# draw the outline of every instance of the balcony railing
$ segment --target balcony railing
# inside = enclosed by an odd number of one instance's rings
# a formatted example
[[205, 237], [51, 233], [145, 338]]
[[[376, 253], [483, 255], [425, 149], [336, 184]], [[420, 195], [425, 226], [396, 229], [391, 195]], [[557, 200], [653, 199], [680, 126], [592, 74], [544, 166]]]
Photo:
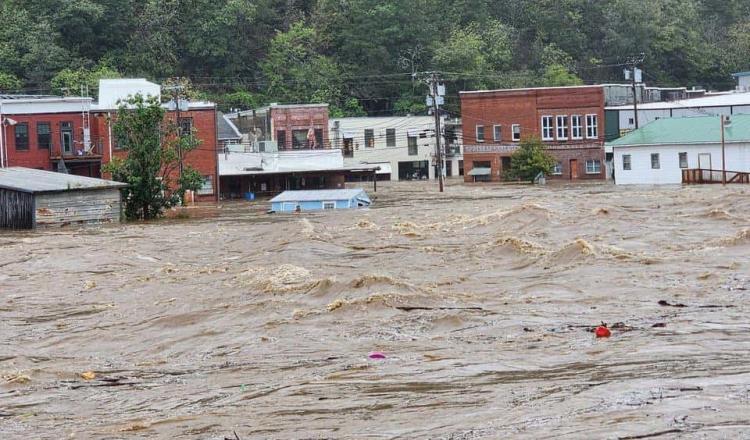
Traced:
[[55, 159], [62, 158], [68, 160], [84, 160], [97, 159], [101, 158], [104, 148], [104, 139], [100, 138], [92, 138], [90, 145], [87, 148], [81, 141], [76, 141], [67, 152], [60, 147], [56, 146], [50, 150], [50, 158]]

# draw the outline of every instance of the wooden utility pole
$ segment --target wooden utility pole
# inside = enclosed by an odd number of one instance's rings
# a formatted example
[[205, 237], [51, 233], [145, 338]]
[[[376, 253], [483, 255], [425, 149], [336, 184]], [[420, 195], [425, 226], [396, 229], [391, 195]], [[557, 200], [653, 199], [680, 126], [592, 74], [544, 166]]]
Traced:
[[179, 84], [182, 78], [175, 78], [176, 84], [165, 88], [173, 91], [173, 99], [175, 106], [175, 115], [176, 129], [178, 137], [177, 149], [179, 165], [179, 177], [182, 178], [184, 167], [183, 163], [182, 144], [182, 135], [180, 102], [181, 93], [183, 86]]
[[634, 121], [636, 131], [639, 127], [638, 104], [637, 84], [636, 77], [637, 66], [643, 63], [645, 57], [642, 52], [638, 57], [631, 57], [628, 62], [630, 69], [631, 80], [633, 95]]
[[441, 136], [441, 132], [439, 108], [438, 100], [440, 96], [438, 90], [438, 76], [436, 72], [432, 72], [430, 77], [433, 112], [435, 120], [435, 132], [436, 152], [439, 187], [439, 192], [444, 192], [443, 160]]

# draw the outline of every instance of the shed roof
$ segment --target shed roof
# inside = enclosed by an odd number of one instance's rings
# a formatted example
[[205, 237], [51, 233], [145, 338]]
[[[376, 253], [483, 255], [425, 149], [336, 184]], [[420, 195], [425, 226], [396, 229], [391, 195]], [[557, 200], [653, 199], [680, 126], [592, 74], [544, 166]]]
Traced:
[[358, 196], [363, 195], [367, 198], [367, 195], [363, 189], [340, 189], [338, 190], [313, 190], [291, 191], [286, 191], [271, 199], [271, 202], [291, 202], [314, 201], [328, 201], [349, 200]]
[[[692, 144], [719, 143], [721, 139], [721, 123], [718, 116], [703, 116], [699, 117], [671, 118], [658, 119], [607, 144], [615, 147], [641, 145], [681, 144]], [[750, 142], [750, 115], [739, 114], [731, 117], [731, 124], [725, 128], [725, 142]]]
[[123, 183], [100, 179], [34, 169], [19, 167], [11, 167], [9, 168], [0, 168], [0, 188], [5, 189], [28, 193], [45, 193], [69, 191], [92, 190], [115, 188], [121, 188], [127, 186]]
[[741, 77], [750, 76], [750, 71], [743, 71], [745, 72], [741, 72], [733, 73], [732, 76], [735, 77]]

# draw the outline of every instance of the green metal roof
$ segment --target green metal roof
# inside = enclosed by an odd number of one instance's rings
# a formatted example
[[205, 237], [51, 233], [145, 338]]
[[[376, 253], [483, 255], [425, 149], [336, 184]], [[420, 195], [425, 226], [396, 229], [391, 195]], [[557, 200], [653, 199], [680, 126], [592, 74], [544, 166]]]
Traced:
[[[636, 130], [630, 132], [618, 139], [607, 144], [614, 147], [641, 145], [685, 144], [719, 143], [721, 139], [721, 122], [719, 116], [702, 116], [700, 117], [670, 118], [658, 119]], [[725, 142], [750, 142], [750, 114], [731, 115], [731, 124], [725, 128]]]

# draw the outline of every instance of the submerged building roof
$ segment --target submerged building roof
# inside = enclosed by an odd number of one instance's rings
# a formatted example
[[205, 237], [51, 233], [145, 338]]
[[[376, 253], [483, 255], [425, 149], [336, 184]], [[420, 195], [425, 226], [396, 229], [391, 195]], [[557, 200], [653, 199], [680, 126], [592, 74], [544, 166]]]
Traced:
[[[607, 144], [613, 147], [647, 145], [678, 144], [694, 144], [717, 143], [721, 142], [721, 121], [719, 116], [703, 116], [699, 117], [671, 118], [659, 119], [631, 132], [618, 139]], [[738, 114], [730, 117], [731, 123], [725, 127], [725, 142], [750, 142], [750, 114]]]
[[115, 188], [121, 188], [127, 186], [125, 183], [48, 171], [19, 167], [12, 167], [8, 168], [0, 168], [0, 189], [6, 189], [21, 192], [34, 194], [39, 193], [47, 193], [69, 191], [92, 190]]
[[234, 123], [227, 118], [222, 112], [217, 112], [217, 118], [218, 140], [237, 140], [242, 139], [242, 135]]
[[286, 191], [271, 199], [271, 202], [292, 202], [315, 201], [329, 201], [348, 200], [363, 195], [367, 197], [366, 192], [362, 189], [340, 189], [336, 190], [312, 190], [290, 191]]

